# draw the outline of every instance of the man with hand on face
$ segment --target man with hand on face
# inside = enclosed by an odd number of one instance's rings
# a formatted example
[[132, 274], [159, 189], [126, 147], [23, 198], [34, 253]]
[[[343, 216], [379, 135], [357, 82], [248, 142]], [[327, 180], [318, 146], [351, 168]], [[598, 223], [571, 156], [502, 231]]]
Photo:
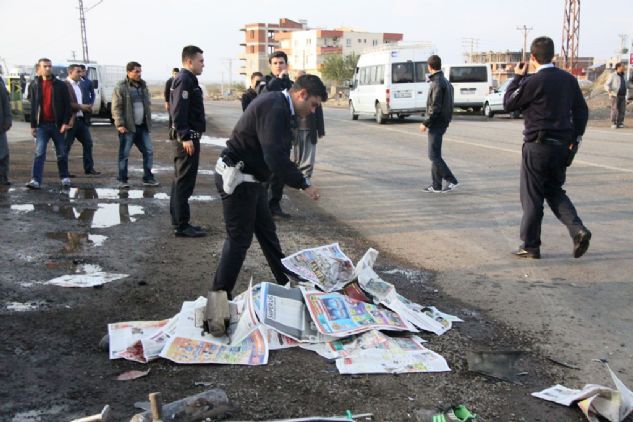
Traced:
[[197, 76], [201, 75], [204, 67], [203, 51], [198, 47], [190, 45], [183, 48], [182, 55], [182, 68], [173, 80], [170, 96], [170, 114], [173, 120], [173, 125], [177, 134], [177, 140], [173, 142], [175, 147], [174, 160], [174, 179], [172, 185], [170, 203], [170, 212], [175, 236], [192, 238], [206, 236], [207, 232], [201, 227], [190, 224], [190, 209], [188, 201], [193, 192], [196, 181], [200, 156], [200, 137], [206, 129], [206, 123], [203, 100], [203, 93], [198, 83]]
[[[258, 94], [269, 92], [288, 90], [292, 87], [293, 81], [289, 79], [288, 65], [288, 61], [286, 53], [282, 51], [276, 51], [269, 57], [269, 61], [271, 72], [260, 84], [258, 88]], [[284, 212], [281, 207], [281, 202], [283, 195], [283, 190], [284, 184], [282, 179], [273, 172], [269, 181], [269, 188], [270, 192], [269, 203], [269, 207], [272, 215], [276, 217], [289, 218], [290, 214]]]
[[536, 69], [536, 73], [526, 78], [528, 65], [522, 62], [515, 67], [515, 76], [504, 94], [504, 107], [506, 112], [520, 110], [524, 117], [522, 160], [520, 176], [520, 196], [523, 212], [520, 230], [520, 237], [523, 243], [512, 255], [520, 258], [539, 259], [544, 200], [546, 200], [555, 216], [566, 226], [573, 241], [573, 256], [578, 259], [587, 251], [592, 234], [583, 224], [573, 204], [562, 188], [566, 178], [566, 169], [570, 164], [584, 134], [588, 118], [588, 108], [576, 78], [566, 71], [557, 68], [551, 63], [554, 56], [554, 41], [548, 37], [539, 37], [532, 41], [530, 62]]
[[[277, 174], [285, 184], [302, 191], [314, 200], [319, 200], [319, 192], [302, 174], [292, 162], [289, 156], [292, 137], [292, 123], [294, 116], [305, 117], [314, 112], [321, 102], [327, 100], [327, 91], [321, 80], [315, 75], [307, 75], [299, 78], [290, 90], [260, 94], [249, 106], [238, 121], [216, 166], [216, 185], [221, 195], [227, 234], [211, 291], [225, 291], [230, 298], [254, 233], [278, 284], [287, 284], [288, 278], [281, 261], [284, 256], [276, 232], [276, 228], [267, 204], [267, 196], [263, 182], [267, 181], [272, 173]], [[235, 173], [240, 177], [234, 179]], [[239, 182], [232, 184], [233, 179]]]
[[245, 111], [249, 104], [256, 98], [257, 94], [256, 90], [262, 80], [263, 76], [262, 72], [254, 72], [251, 76], [251, 84], [249, 88], [245, 91], [241, 98], [242, 110]]

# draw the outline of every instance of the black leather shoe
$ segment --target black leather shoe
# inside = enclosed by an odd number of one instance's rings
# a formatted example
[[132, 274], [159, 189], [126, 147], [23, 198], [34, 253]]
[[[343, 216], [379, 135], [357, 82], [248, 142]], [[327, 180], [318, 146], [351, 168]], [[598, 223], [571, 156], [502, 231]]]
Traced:
[[206, 232], [199, 231], [195, 229], [191, 226], [190, 225], [184, 228], [175, 230], [174, 232], [176, 237], [182, 237], [193, 238], [202, 237], [206, 236]]
[[201, 226], [193, 225], [190, 224], [189, 227], [190, 227], [197, 231], [205, 234], [205, 235], [207, 234], [207, 230]]
[[591, 233], [587, 228], [582, 229], [574, 236], [573, 241], [574, 242], [573, 253], [574, 258], [579, 258], [585, 254], [589, 247], [591, 237]]
[[516, 250], [511, 253], [516, 257], [520, 258], [535, 259], [540, 259], [540, 251], [532, 252], [531, 252], [527, 250], [522, 247], [520, 247]]
[[288, 219], [292, 216], [289, 214], [284, 212], [279, 205], [275, 205], [277, 206], [271, 206], [270, 209], [271, 215], [274, 217], [279, 217], [284, 219]]
[[102, 174], [102, 173], [93, 169], [89, 170], [84, 173], [87, 175], [98, 175]]

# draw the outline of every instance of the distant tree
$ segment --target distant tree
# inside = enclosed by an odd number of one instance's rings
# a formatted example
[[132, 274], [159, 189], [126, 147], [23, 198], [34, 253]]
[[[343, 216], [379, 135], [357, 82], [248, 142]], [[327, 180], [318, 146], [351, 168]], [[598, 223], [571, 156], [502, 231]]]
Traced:
[[323, 63], [321, 71], [322, 73], [323, 79], [334, 82], [340, 85], [345, 81], [352, 80], [359, 57], [357, 54], [353, 53], [352, 54], [344, 57], [341, 55], [329, 55]]

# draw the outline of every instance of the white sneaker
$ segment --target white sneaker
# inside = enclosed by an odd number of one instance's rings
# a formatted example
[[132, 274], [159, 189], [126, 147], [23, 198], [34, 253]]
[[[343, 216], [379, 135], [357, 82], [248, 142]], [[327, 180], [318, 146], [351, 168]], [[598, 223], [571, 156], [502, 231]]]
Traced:
[[449, 183], [445, 189], [441, 191], [444, 193], [457, 189], [458, 186], [460, 185], [458, 181], [457, 183]]
[[441, 193], [444, 192], [440, 189], [441, 190], [436, 189], [431, 185], [423, 189], [424, 192], [433, 193]]
[[619, 127], [616, 125], [612, 124], [611, 127], [611, 129], [616, 129]]
[[70, 178], [66, 177], [61, 179], [61, 183], [62, 187], [66, 188], [71, 186], [71, 182]]
[[28, 188], [34, 190], [41, 189], [41, 184], [34, 179], [33, 179], [25, 185]]

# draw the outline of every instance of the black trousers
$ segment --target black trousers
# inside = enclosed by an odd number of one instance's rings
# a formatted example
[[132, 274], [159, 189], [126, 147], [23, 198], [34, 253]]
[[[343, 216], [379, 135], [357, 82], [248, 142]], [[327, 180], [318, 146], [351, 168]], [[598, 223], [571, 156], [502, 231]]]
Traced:
[[269, 192], [268, 201], [268, 207], [273, 208], [279, 206], [283, 196], [283, 190], [285, 185], [284, 180], [273, 173], [269, 181], [265, 186]]
[[194, 140], [194, 154], [190, 157], [184, 150], [181, 143], [174, 141], [174, 178], [172, 184], [170, 202], [170, 210], [172, 225], [177, 229], [185, 228], [190, 223], [190, 209], [188, 201], [193, 192], [195, 186], [199, 164], [200, 152], [200, 145], [199, 140]]
[[573, 204], [562, 188], [566, 178], [567, 161], [569, 153], [567, 145], [551, 145], [532, 142], [525, 142], [522, 148], [522, 163], [520, 177], [520, 196], [523, 212], [520, 230], [520, 234], [524, 249], [532, 252], [538, 251], [541, 244], [541, 226], [544, 209], [544, 200], [546, 201], [554, 214], [567, 228], [572, 239], [584, 226]]
[[75, 139], [76, 139], [83, 145], [83, 166], [85, 173], [94, 170], [93, 152], [93, 142], [90, 131], [89, 126], [84, 117], [77, 117], [72, 128], [66, 132], [66, 153], [68, 157]]
[[234, 287], [254, 234], [258, 241], [270, 268], [278, 284], [286, 284], [288, 279], [281, 261], [284, 257], [276, 231], [276, 227], [267, 204], [267, 196], [265, 187], [259, 183], [243, 183], [237, 186], [232, 195], [227, 195], [222, 188], [222, 176], [215, 174], [216, 186], [221, 195], [227, 236], [223, 246], [220, 260], [213, 281], [212, 290], [224, 290], [230, 295]]
[[442, 157], [441, 149], [442, 147], [443, 136], [447, 129], [447, 127], [428, 128], [428, 155], [432, 165], [431, 171], [433, 187], [438, 190], [442, 190], [442, 180], [446, 180], [450, 183], [457, 183], [457, 180]]

